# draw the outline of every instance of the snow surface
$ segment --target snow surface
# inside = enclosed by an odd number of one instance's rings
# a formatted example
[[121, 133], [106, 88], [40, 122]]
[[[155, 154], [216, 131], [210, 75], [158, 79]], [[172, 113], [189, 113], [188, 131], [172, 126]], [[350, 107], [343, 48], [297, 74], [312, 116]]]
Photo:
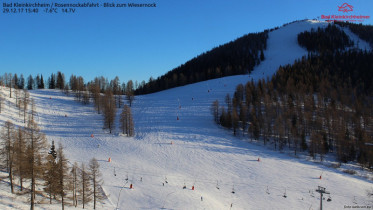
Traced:
[[[67, 96], [57, 90], [37, 90], [30, 92], [36, 103], [39, 123], [48, 138], [49, 142], [62, 143], [66, 154], [71, 163], [75, 162], [87, 164], [94, 156], [99, 162], [104, 181], [103, 189], [109, 198], [98, 205], [99, 209], [193, 209], [318, 209], [320, 200], [315, 190], [319, 186], [325, 187], [331, 194], [332, 202], [323, 201], [325, 209], [343, 209], [345, 205], [373, 206], [373, 200], [367, 197], [367, 191], [373, 188], [372, 181], [360, 177], [349, 175], [331, 167], [294, 157], [251, 143], [247, 137], [234, 138], [231, 132], [214, 124], [210, 109], [212, 102], [217, 99], [223, 104], [225, 95], [233, 93], [237, 84], [268, 77], [275, 73], [279, 66], [289, 64], [307, 54], [306, 50], [297, 45], [297, 33], [313, 28], [326, 27], [326, 23], [311, 21], [303, 21], [291, 24], [269, 33], [268, 46], [264, 54], [266, 58], [250, 75], [232, 76], [193, 84], [135, 98], [132, 108], [135, 126], [135, 137], [124, 137], [118, 128], [111, 134], [102, 129], [102, 116], [95, 112], [92, 105], [84, 106], [74, 100], [72, 96]], [[17, 112], [6, 110], [0, 116], [0, 123], [11, 117], [21, 126], [23, 121], [17, 119]], [[0, 208], [13, 205], [8, 196], [1, 194]], [[2, 94], [8, 94], [3, 87]], [[132, 182], [134, 189], [128, 189]], [[45, 204], [36, 206], [45, 208]], [[287, 198], [283, 197], [286, 190]]]

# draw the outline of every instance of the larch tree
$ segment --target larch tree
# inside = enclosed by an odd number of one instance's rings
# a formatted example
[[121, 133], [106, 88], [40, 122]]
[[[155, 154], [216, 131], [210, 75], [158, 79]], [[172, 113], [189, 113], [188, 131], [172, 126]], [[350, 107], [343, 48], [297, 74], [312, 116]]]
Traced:
[[2, 95], [0, 92], [0, 115], [2, 111], [2, 107], [3, 101], [4, 100]]
[[45, 148], [46, 142], [46, 138], [44, 134], [40, 130], [40, 129], [34, 119], [35, 109], [33, 101], [31, 110], [32, 114], [29, 117], [28, 125], [25, 129], [25, 135], [27, 142], [28, 147], [26, 155], [28, 168], [28, 175], [31, 180], [30, 191], [30, 209], [34, 210], [36, 190], [35, 192], [36, 180], [37, 178], [41, 178], [43, 174], [43, 169], [40, 163], [41, 159], [42, 160], [45, 153], [43, 151]]
[[52, 202], [52, 196], [55, 198], [58, 193], [57, 165], [56, 162], [57, 154], [55, 150], [54, 144], [53, 140], [52, 143], [49, 153], [48, 151], [47, 161], [45, 165], [45, 169], [43, 180], [44, 178], [44, 186], [45, 186], [44, 190], [49, 195], [50, 205]]
[[20, 186], [20, 190], [23, 191], [23, 178], [25, 177], [26, 165], [25, 167], [26, 161], [26, 147], [25, 132], [23, 128], [19, 127], [18, 128], [15, 137], [15, 142], [14, 146], [15, 154], [14, 159], [16, 168], [15, 169], [16, 174], [18, 175]]
[[77, 207], [77, 203], [78, 201], [77, 196], [77, 192], [79, 187], [78, 186], [78, 169], [79, 171], [78, 165], [75, 161], [73, 165], [71, 168], [70, 174], [71, 178], [71, 182], [72, 188], [71, 186], [72, 194], [73, 206], [76, 207]]
[[212, 112], [214, 117], [214, 121], [218, 124], [219, 122], [219, 102], [220, 101], [216, 100], [212, 103], [211, 109], [211, 113]]
[[92, 188], [93, 192], [92, 193], [93, 197], [94, 209], [96, 209], [96, 202], [103, 200], [102, 192], [100, 190], [100, 186], [103, 184], [102, 177], [101, 173], [100, 173], [98, 161], [94, 158], [93, 157], [90, 161], [89, 166], [90, 173], [92, 184]]
[[120, 81], [118, 76], [117, 76], [112, 80], [110, 82], [110, 86], [114, 95], [116, 103], [117, 103], [117, 107], [120, 108], [121, 108], [121, 90]]
[[100, 82], [99, 78], [96, 77], [93, 82], [89, 86], [89, 90], [91, 93], [95, 107], [98, 113], [99, 114], [100, 114], [101, 106], [102, 103], [101, 100], [102, 99], [100, 89]]
[[80, 179], [80, 185], [79, 189], [80, 193], [80, 199], [82, 203], [83, 209], [84, 209], [86, 204], [90, 201], [91, 201], [91, 197], [92, 193], [90, 182], [89, 174], [84, 163], [82, 163], [79, 173]]
[[57, 191], [61, 198], [61, 201], [62, 209], [64, 209], [65, 201], [64, 202], [65, 197], [66, 189], [69, 177], [67, 172], [68, 172], [67, 160], [63, 152], [63, 147], [61, 143], [59, 143], [59, 147], [57, 151], [57, 165], [56, 163], [57, 169], [57, 176], [58, 184]]
[[104, 117], [104, 127], [109, 129], [110, 133], [111, 133], [115, 126], [114, 125], [115, 116], [116, 112], [116, 107], [114, 98], [111, 90], [109, 89], [105, 92], [104, 101], [103, 99]]
[[237, 130], [239, 127], [239, 118], [236, 107], [234, 107], [232, 113], [232, 126], [234, 135], [237, 135]]
[[4, 124], [1, 134], [2, 144], [2, 148], [3, 152], [2, 153], [5, 157], [7, 172], [9, 173], [9, 177], [11, 189], [11, 193], [14, 193], [13, 178], [13, 170], [14, 164], [13, 160], [14, 154], [14, 125], [10, 121], [6, 121]]
[[126, 98], [129, 102], [131, 108], [132, 104], [132, 103], [134, 99], [134, 85], [132, 80], [130, 80], [127, 82], [125, 94], [126, 94]]
[[27, 109], [29, 101], [29, 94], [27, 90], [24, 90], [23, 92], [22, 103], [23, 115], [24, 119], [24, 123], [26, 123], [26, 119]]
[[8, 76], [8, 81], [7, 81], [9, 89], [9, 95], [11, 99], [12, 97], [12, 92], [13, 80], [14, 82], [13, 77], [11, 73], [9, 73]]
[[120, 118], [120, 124], [122, 131], [123, 134], [127, 134], [127, 136], [133, 136], [134, 134], [134, 126], [132, 114], [131, 109], [129, 106], [125, 105], [124, 106], [121, 113]]

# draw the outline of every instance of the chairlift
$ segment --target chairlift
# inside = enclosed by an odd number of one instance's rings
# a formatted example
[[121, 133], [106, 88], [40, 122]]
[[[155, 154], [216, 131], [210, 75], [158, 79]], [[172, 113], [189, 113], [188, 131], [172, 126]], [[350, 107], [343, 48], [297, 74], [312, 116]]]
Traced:
[[286, 188], [283, 196], [285, 198], [287, 198], [286, 192]]
[[235, 194], [234, 186], [233, 184], [232, 191], [232, 192], [230, 193]]
[[269, 194], [270, 194], [268, 187], [267, 185], [266, 193]]
[[331, 202], [332, 200], [330, 196], [329, 196], [327, 200], [327, 202]]
[[218, 190], [220, 189], [218, 183], [218, 182], [217, 180], [216, 187]]
[[116, 171], [114, 166], [114, 176], [116, 176]]
[[314, 197], [314, 195], [313, 191], [309, 191], [311, 192], [310, 195], [312, 197]]

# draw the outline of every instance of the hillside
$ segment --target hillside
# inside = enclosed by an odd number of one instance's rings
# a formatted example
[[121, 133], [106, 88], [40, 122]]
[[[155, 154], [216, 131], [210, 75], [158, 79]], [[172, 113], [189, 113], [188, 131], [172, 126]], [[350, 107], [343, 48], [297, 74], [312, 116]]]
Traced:
[[[129, 138], [122, 135], [117, 127], [113, 134], [109, 134], [107, 130], [102, 129], [102, 116], [96, 113], [92, 104], [84, 106], [74, 100], [74, 96], [67, 96], [56, 90], [36, 90], [29, 92], [36, 103], [37, 120], [49, 141], [61, 142], [65, 148], [66, 155], [70, 162], [87, 163], [93, 157], [99, 160], [104, 181], [103, 189], [108, 199], [99, 205], [99, 209], [278, 209], [319, 209], [319, 195], [315, 191], [319, 185], [331, 193], [331, 202], [324, 201], [324, 209], [342, 209], [345, 205], [373, 206], [372, 198], [367, 197], [367, 192], [373, 189], [372, 175], [363, 171], [351, 164], [347, 164], [338, 169], [332, 167], [335, 162], [328, 160], [325, 164], [309, 161], [302, 155], [295, 157], [286, 151], [280, 153], [237, 137], [232, 137], [231, 132], [214, 124], [210, 109], [212, 102], [217, 99], [223, 101], [226, 94], [232, 94], [238, 84], [252, 80], [256, 81], [273, 75], [280, 65], [290, 64], [308, 54], [306, 50], [297, 44], [297, 34], [311, 28], [326, 27], [327, 24], [314, 21], [304, 21], [291, 24], [268, 33], [267, 47], [264, 52], [265, 60], [255, 67], [250, 75], [231, 76], [197, 83], [142, 96], [136, 96], [132, 106], [136, 136]], [[16, 125], [22, 125], [17, 112], [9, 106], [3, 106], [4, 110], [0, 115], [0, 124], [10, 118]], [[6, 100], [4, 105], [14, 103], [14, 99], [8, 99], [8, 89], [2, 87], [0, 91]], [[0, 199], [1, 206], [11, 209], [13, 204], [6, 199]], [[341, 172], [346, 169], [356, 170], [360, 176], [354, 176]], [[54, 209], [47, 204], [37, 204], [38, 208]], [[3, 192], [6, 188], [1, 185], [0, 196], [9, 197]], [[27, 209], [27, 205], [20, 205], [14, 208]], [[134, 189], [129, 189], [129, 184], [133, 184]]]

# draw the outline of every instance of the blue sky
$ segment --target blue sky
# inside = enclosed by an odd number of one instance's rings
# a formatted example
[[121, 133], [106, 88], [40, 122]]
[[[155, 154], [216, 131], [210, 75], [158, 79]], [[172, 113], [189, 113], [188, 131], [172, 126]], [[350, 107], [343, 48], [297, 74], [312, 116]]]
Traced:
[[[110, 0], [103, 1], [57, 0], [53, 2], [73, 3], [80, 2], [103, 2], [126, 3], [130, 2], [147, 3], [157, 2], [157, 8], [76, 8], [76, 14], [18, 14], [8, 14], [0, 13], [0, 75], [6, 72], [21, 74], [25, 76], [41, 74], [46, 78], [58, 71], [64, 72], [67, 78], [72, 74], [84, 76], [85, 82], [101, 75], [110, 79], [119, 76], [121, 82], [129, 80], [147, 81], [151, 75], [155, 78], [184, 63], [190, 59], [212, 48], [235, 39], [247, 33], [258, 32], [296, 20], [307, 18], [311, 19], [326, 15], [373, 15], [373, 1], [369, 0], [340, 1], [336, 0], [292, 0], [274, 1], [264, 0], [260, 1], [248, 0]], [[353, 6], [354, 11], [347, 13], [339, 12], [337, 8], [345, 2]], [[35, 0], [20, 1], [16, 0], [7, 0], [4, 2], [35, 2]], [[373, 25], [372, 17], [362, 23]], [[1, 1], [0, 7], [3, 11], [3, 6]], [[50, 2], [40, 0], [39, 2]]]

